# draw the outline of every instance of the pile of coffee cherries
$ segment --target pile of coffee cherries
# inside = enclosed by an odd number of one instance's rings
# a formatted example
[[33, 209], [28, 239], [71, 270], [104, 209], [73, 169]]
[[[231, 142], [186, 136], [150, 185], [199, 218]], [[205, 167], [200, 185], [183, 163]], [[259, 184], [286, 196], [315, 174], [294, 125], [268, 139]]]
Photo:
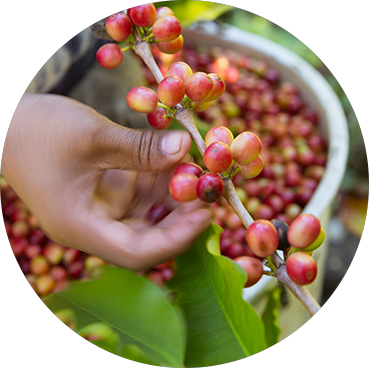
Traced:
[[65, 247], [55, 243], [46, 237], [39, 227], [39, 222], [35, 215], [31, 213], [3, 177], [0, 177], [1, 203], [6, 231], [14, 254], [22, 271], [30, 284], [39, 296], [43, 297], [52, 292], [56, 292], [66, 289], [72, 280], [85, 278], [89, 278], [96, 267], [106, 264], [103, 260], [97, 257], [87, 254], [75, 249]]

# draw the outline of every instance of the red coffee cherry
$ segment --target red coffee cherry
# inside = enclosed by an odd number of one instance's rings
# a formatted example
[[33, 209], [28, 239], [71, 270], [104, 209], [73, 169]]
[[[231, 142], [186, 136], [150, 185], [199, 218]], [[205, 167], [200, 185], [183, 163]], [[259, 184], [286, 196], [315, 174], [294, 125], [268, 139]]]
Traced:
[[166, 74], [166, 76], [175, 76], [179, 78], [185, 83], [188, 77], [192, 75], [193, 73], [191, 67], [187, 64], [183, 62], [175, 62], [168, 67]]
[[185, 82], [186, 94], [190, 99], [196, 102], [202, 101], [207, 99], [206, 98], [210, 96], [214, 88], [214, 83], [212, 79], [206, 74], [202, 72], [197, 72], [188, 77]]
[[196, 189], [197, 184], [199, 180], [197, 176], [191, 174], [185, 173], [181, 173], [172, 177], [169, 183], [169, 190], [170, 194], [175, 201], [180, 202], [186, 202], [194, 200], [197, 198]]
[[246, 239], [248, 244], [253, 252], [258, 256], [264, 258], [274, 253], [277, 249], [279, 240], [277, 231], [274, 226], [270, 221], [264, 220], [257, 220], [248, 227], [246, 234]]
[[245, 165], [249, 164], [257, 158], [261, 151], [262, 147], [262, 143], [259, 137], [254, 134], [250, 132], [245, 132], [238, 135], [232, 143], [231, 148], [234, 160], [241, 165]]
[[263, 266], [261, 262], [257, 259], [253, 257], [247, 256], [240, 256], [242, 257], [235, 258], [234, 261], [242, 267], [246, 273], [247, 277], [247, 281], [244, 287], [248, 287], [252, 286], [258, 282], [261, 278], [263, 275]]
[[154, 129], [159, 130], [164, 130], [168, 128], [171, 124], [172, 122], [172, 118], [167, 116], [166, 115], [166, 111], [163, 107], [158, 106], [154, 111], [147, 114], [147, 118], [149, 123]]
[[203, 157], [204, 163], [207, 168], [211, 171], [215, 173], [221, 173], [229, 168], [232, 162], [232, 154], [231, 150], [228, 145], [222, 142], [214, 142], [206, 148]]
[[246, 165], [242, 165], [240, 170], [239, 173], [242, 177], [246, 179], [250, 179], [255, 177], [259, 175], [263, 169], [263, 161], [260, 155], [259, 155], [250, 163]]
[[146, 87], [136, 87], [131, 89], [126, 98], [128, 106], [133, 110], [138, 112], [147, 113], [153, 112], [157, 107], [159, 100], [158, 94], [152, 90]]
[[157, 45], [160, 51], [167, 54], [175, 54], [179, 52], [182, 49], [184, 41], [182, 34], [180, 36], [173, 40], [168, 42], [159, 42]]
[[207, 101], [213, 101], [217, 99], [224, 93], [225, 89], [225, 83], [223, 79], [218, 75], [214, 73], [211, 73], [207, 75], [212, 79], [214, 84], [214, 88], [212, 92], [209, 97], [206, 98]]
[[161, 81], [158, 87], [158, 93], [160, 101], [165, 105], [170, 107], [174, 106], [182, 101], [185, 95], [185, 87], [183, 82], [180, 78], [173, 76], [169, 76], [171, 77], [167, 77]]
[[187, 173], [192, 174], [198, 177], [202, 174], [203, 170], [199, 165], [192, 163], [182, 163], [175, 170], [173, 175], [176, 175], [182, 173]]
[[156, 9], [154, 5], [150, 3], [151, 4], [147, 4], [139, 6], [129, 9], [129, 15], [134, 24], [140, 27], [149, 27], [153, 25], [156, 20]]
[[213, 203], [217, 201], [221, 196], [223, 192], [223, 186], [224, 188], [223, 181], [218, 174], [211, 173], [207, 173], [199, 178], [196, 188], [196, 193], [199, 199], [207, 203]]
[[303, 249], [309, 246], [316, 240], [320, 233], [321, 227], [319, 219], [310, 214], [304, 214], [296, 218], [293, 222], [292, 222], [288, 231], [288, 241], [292, 247], [299, 249]]
[[132, 23], [130, 19], [126, 14], [120, 12], [110, 16], [106, 21], [105, 27], [107, 32], [111, 38], [118, 42], [122, 42], [128, 38], [132, 31]]
[[174, 16], [174, 12], [168, 7], [167, 7], [163, 6], [165, 7], [160, 7], [156, 9], [156, 15], [157, 19], [160, 18], [165, 17], [170, 15]]
[[179, 21], [175, 16], [169, 15], [170, 16], [163, 17], [156, 20], [152, 28], [153, 35], [158, 42], [168, 42], [173, 40], [180, 36], [182, 32], [182, 27]]
[[215, 142], [222, 142], [228, 145], [229, 146], [231, 145], [234, 139], [234, 137], [232, 133], [227, 127], [221, 126], [215, 126], [210, 129], [207, 133], [205, 137], [205, 143], [207, 147], [211, 144]]
[[99, 64], [103, 67], [107, 69], [113, 69], [119, 66], [122, 62], [124, 58], [123, 53], [118, 45], [114, 43], [108, 43], [99, 48], [96, 54], [96, 57]]
[[298, 252], [291, 254], [288, 258], [286, 262], [286, 270], [288, 275], [292, 281], [299, 285], [307, 285], [312, 283], [315, 279], [317, 275], [317, 265], [314, 259], [309, 255], [303, 252]]

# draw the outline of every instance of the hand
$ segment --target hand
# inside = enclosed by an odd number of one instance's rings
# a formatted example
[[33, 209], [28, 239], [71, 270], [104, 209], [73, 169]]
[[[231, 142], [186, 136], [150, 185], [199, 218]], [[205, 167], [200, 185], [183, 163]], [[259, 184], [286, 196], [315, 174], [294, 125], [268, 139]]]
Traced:
[[[144, 270], [161, 263], [187, 250], [195, 239], [210, 223], [212, 217], [210, 211], [197, 200], [184, 204], [175, 204], [169, 196], [168, 187], [171, 170], [183, 159], [190, 149], [191, 139], [187, 132], [177, 131], [161, 133], [148, 130], [132, 130], [119, 126], [89, 107], [68, 98], [54, 95], [33, 95], [25, 94], [19, 104], [11, 122], [4, 147], [2, 163], [2, 174], [29, 208], [40, 219], [41, 227], [48, 237], [57, 243], [96, 255], [111, 263], [134, 270]], [[165, 202], [174, 210], [156, 225], [147, 220], [147, 213], [153, 203]]]

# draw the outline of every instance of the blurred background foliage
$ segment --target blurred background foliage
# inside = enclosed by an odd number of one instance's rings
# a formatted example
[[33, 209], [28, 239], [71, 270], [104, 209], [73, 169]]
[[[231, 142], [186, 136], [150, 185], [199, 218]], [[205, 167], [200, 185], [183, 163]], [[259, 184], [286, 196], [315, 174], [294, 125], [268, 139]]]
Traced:
[[249, 12], [233, 7], [221, 4], [203, 1], [181, 0], [179, 1], [170, 1], [156, 3], [156, 6], [168, 6], [173, 9], [176, 15], [185, 27], [200, 21], [212, 20], [222, 26], [231, 25], [252, 33], [265, 37], [293, 51], [307, 61], [322, 74], [332, 87], [338, 96], [345, 111], [348, 123], [350, 136], [349, 158], [346, 173], [341, 186], [339, 201], [336, 205], [336, 210], [348, 230], [361, 238], [366, 216], [368, 199], [368, 162], [362, 133], [355, 113], [347, 96], [339, 83], [327, 67], [315, 53], [302, 42], [286, 30], [264, 18]]

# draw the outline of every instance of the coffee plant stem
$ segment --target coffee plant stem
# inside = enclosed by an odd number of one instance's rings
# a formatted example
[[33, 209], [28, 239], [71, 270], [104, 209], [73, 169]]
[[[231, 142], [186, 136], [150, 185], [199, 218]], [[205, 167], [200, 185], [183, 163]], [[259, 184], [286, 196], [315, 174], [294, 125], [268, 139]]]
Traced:
[[224, 185], [223, 196], [229, 203], [239, 217], [245, 227], [248, 228], [254, 221], [250, 214], [248, 212], [236, 193], [235, 188], [233, 183], [229, 178], [225, 178], [224, 181]]
[[[321, 308], [314, 298], [305, 287], [297, 285], [291, 280], [287, 274], [284, 261], [275, 253], [271, 256], [272, 261], [276, 267], [275, 275], [279, 283], [287, 287], [300, 301], [305, 307], [312, 316]], [[239, 217], [246, 229], [251, 225], [254, 221], [237, 195], [233, 182], [228, 178], [223, 178], [224, 184], [223, 196], [229, 203]], [[205, 153], [206, 146], [195, 124], [192, 116], [192, 112], [181, 103], [176, 106], [177, 111], [175, 116], [178, 121], [190, 134], [201, 155]], [[133, 28], [133, 34], [136, 41], [135, 52], [144, 62], [152, 73], [158, 85], [164, 78], [151, 52], [150, 45], [140, 37], [137, 31]]]
[[280, 284], [285, 286], [297, 297], [307, 310], [311, 316], [315, 315], [321, 308], [314, 298], [306, 288], [298, 285], [293, 282], [288, 275], [284, 264], [276, 270], [275, 274], [277, 279]]

